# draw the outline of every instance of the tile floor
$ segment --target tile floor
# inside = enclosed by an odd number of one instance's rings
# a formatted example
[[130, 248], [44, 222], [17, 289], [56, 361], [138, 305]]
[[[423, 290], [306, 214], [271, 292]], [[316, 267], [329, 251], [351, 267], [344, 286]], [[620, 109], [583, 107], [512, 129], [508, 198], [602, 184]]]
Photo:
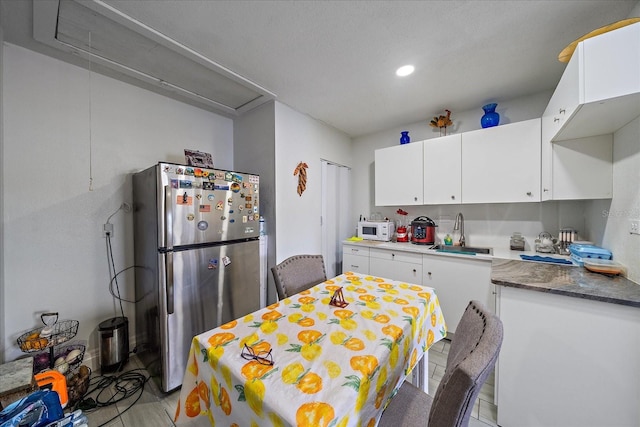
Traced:
[[[94, 410], [84, 411], [88, 418], [90, 427], [106, 426], [111, 427], [155, 427], [174, 426], [172, 421], [179, 396], [179, 390], [168, 394], [162, 393], [153, 380], [149, 380], [145, 385], [143, 392], [134, 394], [114, 404]], [[494, 391], [494, 377], [493, 372], [483, 387], [474, 407], [469, 427], [479, 427], [496, 426], [497, 408], [493, 403]], [[435, 391], [443, 375], [446, 364], [446, 359], [450, 344], [448, 340], [442, 340], [434, 345], [429, 351], [429, 390]], [[148, 376], [139, 360], [134, 355], [125, 367], [123, 372], [138, 372]], [[104, 403], [114, 396], [115, 385], [111, 384], [99, 397], [95, 391], [89, 397]], [[120, 385], [121, 389], [129, 389], [132, 385], [125, 382]]]

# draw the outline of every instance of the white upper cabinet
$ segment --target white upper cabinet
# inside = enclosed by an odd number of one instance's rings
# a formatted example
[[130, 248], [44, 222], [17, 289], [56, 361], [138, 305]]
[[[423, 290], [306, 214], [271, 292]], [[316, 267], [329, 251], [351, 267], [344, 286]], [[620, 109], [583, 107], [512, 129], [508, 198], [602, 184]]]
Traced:
[[421, 141], [375, 150], [375, 206], [390, 206], [423, 205], [423, 143]]
[[423, 176], [424, 182], [424, 204], [461, 204], [461, 142], [462, 138], [461, 134], [457, 134], [426, 140], [423, 143], [424, 163], [424, 172]]
[[544, 115], [552, 115], [557, 128], [551, 140], [558, 141], [612, 133], [640, 115], [640, 22], [583, 41], [579, 43], [569, 62]]
[[535, 202], [541, 200], [540, 192], [541, 176], [540, 168], [541, 162], [541, 118], [530, 120], [468, 132], [462, 134], [462, 203], [494, 203]]

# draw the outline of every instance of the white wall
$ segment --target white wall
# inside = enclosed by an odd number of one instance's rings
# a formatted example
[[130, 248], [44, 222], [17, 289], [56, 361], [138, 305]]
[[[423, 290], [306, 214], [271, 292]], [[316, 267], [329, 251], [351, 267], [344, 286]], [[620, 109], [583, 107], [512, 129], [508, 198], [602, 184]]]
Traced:
[[[4, 240], [1, 236], [4, 236], [4, 210], [3, 181], [4, 171], [3, 162], [0, 161], [0, 304], [5, 301], [4, 290]], [[3, 108], [3, 55], [4, 47], [3, 30], [0, 25], [0, 129], [4, 129], [3, 121], [4, 117]], [[0, 315], [0, 343], [4, 343], [4, 339], [5, 324], [3, 311]], [[0, 159], [4, 159], [4, 134], [0, 130]], [[5, 363], [4, 352], [0, 351], [0, 363]]]
[[[21, 356], [14, 340], [23, 332], [40, 324], [40, 312], [59, 311], [61, 318], [80, 320], [78, 339], [88, 340], [92, 351], [97, 349], [97, 327], [100, 322], [118, 314], [115, 303], [108, 290], [109, 279], [102, 225], [123, 201], [131, 201], [131, 173], [161, 161], [184, 162], [184, 147], [212, 153], [216, 167], [233, 169], [233, 124], [231, 120], [10, 44], [5, 44], [3, 55], [4, 152], [2, 158], [2, 199], [4, 210], [2, 242], [5, 248], [4, 257], [2, 315], [5, 323], [2, 350], [6, 360]], [[117, 271], [133, 264], [132, 216], [120, 212], [111, 219], [115, 227], [112, 241]], [[133, 269], [117, 277], [124, 298], [133, 299]], [[129, 318], [131, 337], [135, 328], [132, 304], [124, 303], [124, 311]], [[93, 184], [90, 190], [90, 173], [93, 177]]]
[[[276, 204], [276, 257], [279, 262], [293, 255], [303, 253], [321, 253], [322, 246], [320, 222], [321, 210], [321, 160], [325, 159], [351, 168], [355, 162], [351, 156], [350, 138], [345, 134], [310, 117], [300, 113], [283, 104], [275, 102], [275, 117], [276, 126], [275, 142]], [[292, 174], [300, 161], [308, 163], [307, 173], [308, 177], [306, 191], [300, 196], [296, 193], [298, 178]]]
[[[260, 198], [259, 213], [265, 218], [268, 237], [267, 268], [276, 264], [276, 221], [275, 152], [275, 102], [269, 102], [247, 112], [234, 120], [234, 155], [236, 168], [242, 171], [247, 171], [260, 175]], [[270, 271], [267, 271], [267, 302], [276, 301], [275, 285]]]
[[614, 134], [613, 199], [609, 201], [594, 201], [589, 203], [588, 208], [589, 227], [594, 230], [595, 238], [602, 241], [602, 245], [613, 252], [615, 260], [626, 266], [629, 279], [640, 284], [640, 235], [630, 235], [629, 230], [629, 222], [633, 220], [640, 221], [640, 116], [619, 130]]

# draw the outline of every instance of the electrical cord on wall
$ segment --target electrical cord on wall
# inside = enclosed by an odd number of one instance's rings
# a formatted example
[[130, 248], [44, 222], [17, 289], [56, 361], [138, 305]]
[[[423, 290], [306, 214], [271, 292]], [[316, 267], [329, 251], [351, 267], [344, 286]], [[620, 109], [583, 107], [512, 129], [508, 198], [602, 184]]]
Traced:
[[112, 288], [111, 283], [112, 282], [115, 281], [117, 296], [113, 296], [118, 300], [121, 312], [122, 317], [125, 318], [122, 302], [122, 300], [119, 288], [116, 271], [115, 264], [113, 256], [113, 252], [111, 244], [111, 236], [107, 234], [106, 239], [107, 253], [109, 268], [109, 273], [113, 278], [110, 284], [109, 289], [110, 287], [110, 293]]

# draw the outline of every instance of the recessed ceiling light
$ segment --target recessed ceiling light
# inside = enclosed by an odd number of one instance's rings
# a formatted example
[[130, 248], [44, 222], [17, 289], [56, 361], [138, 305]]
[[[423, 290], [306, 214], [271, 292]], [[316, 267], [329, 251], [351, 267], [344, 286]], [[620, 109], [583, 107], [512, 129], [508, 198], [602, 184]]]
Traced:
[[407, 76], [413, 73], [415, 68], [411, 65], [406, 65], [397, 69], [396, 74], [398, 76], [402, 77]]

